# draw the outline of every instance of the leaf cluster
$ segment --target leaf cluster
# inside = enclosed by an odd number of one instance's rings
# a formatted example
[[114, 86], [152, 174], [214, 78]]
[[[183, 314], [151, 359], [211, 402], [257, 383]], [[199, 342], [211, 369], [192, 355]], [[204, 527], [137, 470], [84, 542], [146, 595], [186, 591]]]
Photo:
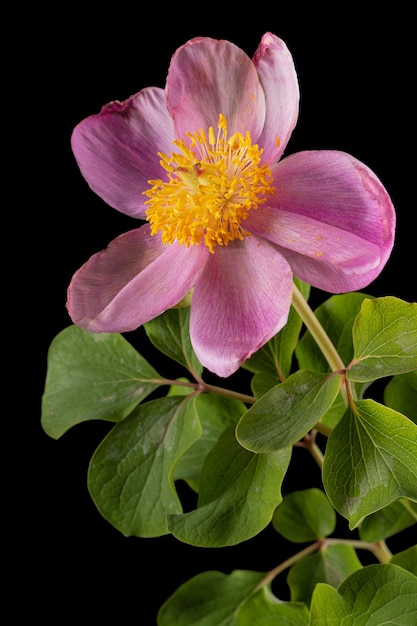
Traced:
[[[204, 382], [205, 373], [192, 348], [188, 332], [189, 308], [172, 309], [144, 326], [151, 345], [185, 369], [186, 377], [168, 381], [120, 334], [90, 334], [72, 325], [54, 338], [48, 353], [48, 367], [42, 403], [42, 425], [48, 436], [57, 439], [73, 427], [89, 420], [105, 420], [113, 425], [92, 456], [88, 473], [88, 490], [100, 514], [125, 536], [154, 537], [170, 534], [191, 546], [220, 548], [248, 541], [270, 525], [281, 539], [303, 548], [269, 572], [233, 570], [230, 574], [214, 571], [199, 574], [181, 586], [160, 608], [158, 626], [186, 624], [246, 626], [329, 624], [417, 624], [417, 544], [393, 556], [384, 541], [417, 522], [417, 305], [393, 297], [375, 298], [359, 293], [331, 296], [314, 313], [345, 364], [344, 370], [333, 372], [294, 308], [285, 327], [242, 366], [250, 375], [250, 389], [243, 392]], [[302, 447], [321, 467], [322, 486], [298, 490], [283, 496], [282, 484], [291, 465], [295, 446]], [[284, 570], [291, 600], [283, 601], [272, 591], [271, 583]], [[177, 485], [184, 483], [195, 496], [195, 506], [186, 511]], [[347, 520], [353, 539], [333, 537], [338, 518]], [[362, 548], [374, 555], [376, 563], [363, 566], [357, 554]], [[298, 282], [298, 286], [307, 300], [310, 287]]]

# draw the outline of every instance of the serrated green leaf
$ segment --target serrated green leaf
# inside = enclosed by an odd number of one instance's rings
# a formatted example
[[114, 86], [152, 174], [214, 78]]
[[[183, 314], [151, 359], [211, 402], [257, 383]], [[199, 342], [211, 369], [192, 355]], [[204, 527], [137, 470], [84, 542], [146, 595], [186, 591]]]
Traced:
[[57, 439], [73, 426], [87, 420], [103, 420], [118, 422], [122, 420], [143, 400], [163, 382], [154, 368], [119, 334], [92, 334], [74, 325], [65, 329], [54, 338], [49, 349], [45, 387], [42, 399], [42, 427], [49, 436]]
[[170, 515], [168, 522], [170, 531], [183, 542], [200, 547], [222, 547], [239, 543], [253, 537], [266, 527], [271, 520], [274, 509], [282, 501], [281, 487], [291, 456], [291, 447], [271, 454], [256, 455], [241, 447], [236, 441], [233, 426], [224, 432], [206, 458], [200, 478], [200, 489], [197, 509], [183, 515]]
[[274, 528], [283, 536], [291, 542], [298, 543], [319, 540], [333, 533], [336, 526], [336, 515], [334, 510], [324, 492], [317, 488], [304, 489], [306, 490], [295, 491], [286, 495], [281, 503], [274, 511], [272, 522]]
[[238, 400], [214, 394], [205, 393], [194, 397], [193, 406], [202, 427], [202, 435], [184, 454], [177, 463], [174, 470], [174, 480], [184, 479], [194, 491], [199, 492], [199, 479], [202, 467], [206, 457], [226, 428], [236, 424], [241, 415], [245, 412], [246, 408], [245, 404]]
[[340, 377], [304, 370], [300, 370], [293, 374], [284, 382], [276, 386], [259, 399], [241, 418], [236, 429], [236, 436], [241, 445], [251, 451], [259, 453], [272, 452], [290, 446], [302, 438], [320, 419], [330, 407], [337, 396], [340, 386]]
[[378, 564], [365, 567], [351, 574], [339, 587], [337, 591], [332, 587], [321, 582], [317, 585], [312, 597], [310, 625], [325, 626], [339, 626], [346, 623], [352, 626], [380, 626], [384, 624], [394, 624], [398, 626], [414, 626], [417, 622], [417, 579], [414, 575], [398, 566], [390, 564]]
[[417, 576], [417, 545], [414, 545], [394, 555], [393, 556], [390, 561], [391, 564], [397, 565]]
[[336, 588], [350, 575], [362, 567], [355, 551], [352, 547], [342, 543], [326, 546], [319, 551], [299, 561], [290, 568], [287, 578], [287, 582], [290, 589], [292, 601], [298, 601], [310, 605], [312, 594], [317, 583], [326, 583]]
[[[291, 307], [287, 322], [283, 329], [278, 333], [250, 358], [243, 365], [244, 368], [254, 373], [251, 383], [252, 393], [258, 398], [260, 397], [270, 389], [287, 378], [291, 371], [294, 352], [298, 342], [299, 336], [302, 326], [302, 321], [300, 317], [293, 307]], [[310, 292], [310, 286], [294, 278], [294, 280], [306, 300]]]
[[98, 447], [91, 460], [88, 475], [88, 486], [92, 498], [103, 517], [116, 527], [126, 536], [154, 537], [168, 534], [166, 519], [169, 514], [182, 512], [182, 507], [173, 484], [172, 469], [178, 459], [201, 435], [201, 427], [188, 397], [168, 397], [148, 402], [137, 407], [128, 418], [114, 427]]
[[417, 303], [408, 303], [391, 296], [365, 300], [353, 326], [353, 335], [354, 351], [353, 360], [347, 371], [347, 376], [349, 380], [362, 382], [375, 380], [379, 378], [399, 374], [417, 369]]
[[203, 369], [196, 356], [193, 350], [189, 334], [189, 324], [190, 310], [187, 306], [186, 308], [172, 309], [168, 310], [159, 316], [144, 324], [144, 328], [148, 337], [155, 347], [172, 359], [182, 365], [192, 374], [197, 377], [201, 376]]
[[[417, 504], [402, 499], [392, 503], [380, 510], [366, 517], [361, 524], [359, 528], [359, 534], [361, 539], [368, 542], [376, 542], [392, 536], [417, 523]], [[413, 507], [415, 510], [413, 514]]]
[[272, 595], [268, 588], [263, 587], [262, 589], [250, 595], [237, 612], [236, 619], [236, 626], [308, 626], [309, 622], [309, 612], [305, 604], [300, 602], [279, 602], [276, 597]]
[[384, 404], [405, 415], [415, 423], [417, 424], [417, 370], [393, 377], [386, 386], [384, 392]]
[[208, 571], [197, 575], [179, 587], [161, 607], [158, 613], [157, 620], [158, 626], [220, 626], [237, 626], [236, 616], [241, 606], [254, 591], [265, 575], [264, 573], [239, 570], [235, 570], [229, 575], [216, 571]]
[[350, 529], [360, 524], [365, 516], [369, 515], [402, 497], [408, 498], [413, 501], [417, 501], [417, 426], [410, 420], [401, 414], [372, 400], [363, 400], [355, 403], [355, 411], [349, 407], [330, 435], [327, 443], [323, 467], [323, 483], [329, 498], [336, 510], [349, 520]]

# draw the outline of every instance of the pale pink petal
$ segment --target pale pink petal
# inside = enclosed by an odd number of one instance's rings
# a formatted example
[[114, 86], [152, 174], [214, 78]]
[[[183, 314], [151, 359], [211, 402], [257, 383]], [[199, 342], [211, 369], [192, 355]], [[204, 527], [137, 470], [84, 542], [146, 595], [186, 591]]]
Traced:
[[147, 198], [142, 192], [149, 188], [148, 180], [165, 177], [165, 172], [160, 165], [159, 151], [170, 153], [174, 147], [172, 143], [174, 136], [173, 123], [167, 111], [164, 90], [156, 88], [147, 88], [123, 102], [113, 102], [105, 106], [99, 114], [90, 116], [78, 124], [73, 132], [71, 141], [74, 154], [81, 171], [91, 188], [96, 193], [108, 204], [121, 212], [137, 218], [143, 218], [146, 210], [144, 203]]
[[177, 244], [163, 246], [159, 235], [151, 236], [149, 224], [128, 232], [113, 240], [107, 248], [91, 257], [76, 273], [73, 277], [68, 290], [68, 311], [75, 324], [91, 332], [122, 332], [131, 331], [175, 305], [182, 300], [193, 286], [209, 254], [208, 250], [205, 246], [181, 247]]
[[297, 122], [299, 109], [299, 88], [297, 75], [292, 57], [286, 45], [281, 39], [270, 33], [266, 33], [262, 38], [261, 42], [253, 58], [253, 62], [257, 68], [259, 78], [265, 94], [266, 108], [265, 125], [257, 142], [264, 151], [263, 160], [270, 163], [277, 161], [283, 153], [293, 130]]
[[273, 169], [275, 193], [268, 208], [264, 206], [250, 213], [245, 227], [279, 245], [282, 252], [291, 263], [295, 275], [313, 286], [335, 293], [360, 289], [366, 286], [379, 275], [387, 260], [392, 249], [395, 229], [395, 212], [388, 194], [373, 172], [365, 165], [346, 153], [334, 151], [299, 152], [279, 162]]
[[292, 297], [292, 275], [289, 265], [272, 244], [255, 236], [250, 236], [241, 241], [233, 241], [227, 247], [218, 246], [210, 258], [195, 286], [191, 308], [190, 331], [191, 340], [195, 351], [201, 363], [211, 371], [222, 377], [226, 377], [235, 372], [248, 357], [263, 345], [283, 327], [286, 323]]
[[263, 127], [265, 118], [265, 98], [252, 60], [240, 48], [228, 41], [211, 39], [206, 37], [199, 37], [190, 40], [176, 51], [171, 60], [166, 85], [168, 108], [174, 120], [177, 135], [185, 139], [185, 132], [193, 133], [202, 129], [207, 133], [208, 127], [212, 126], [216, 129], [220, 113], [227, 118], [229, 135], [239, 131], [244, 135], [248, 129], [255, 142]]

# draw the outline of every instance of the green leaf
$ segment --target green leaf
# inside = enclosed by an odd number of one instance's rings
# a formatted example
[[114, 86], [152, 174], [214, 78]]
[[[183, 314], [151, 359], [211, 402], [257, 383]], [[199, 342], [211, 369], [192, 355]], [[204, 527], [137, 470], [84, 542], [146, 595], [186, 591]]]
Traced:
[[361, 564], [354, 549], [346, 544], [341, 543], [324, 547], [319, 551], [299, 561], [290, 568], [287, 578], [287, 582], [290, 589], [292, 601], [296, 601], [303, 602], [309, 605], [311, 601], [312, 594], [317, 583], [326, 583], [336, 588], [352, 573], [362, 568]]
[[199, 574], [182, 585], [173, 594], [161, 607], [158, 613], [157, 622], [158, 626], [225, 626], [237, 626], [236, 616], [241, 606], [254, 591], [265, 575], [264, 573], [248, 571], [236, 570], [229, 575], [215, 571], [210, 571]]
[[330, 435], [327, 443], [323, 467], [323, 483], [329, 498], [336, 510], [348, 519], [351, 530], [361, 523], [365, 516], [369, 515], [402, 497], [417, 501], [417, 426], [410, 420], [401, 414], [372, 400], [363, 400], [355, 403], [355, 411], [349, 407]]
[[365, 300], [355, 321], [353, 328], [354, 353], [353, 360], [348, 369], [347, 375], [350, 380], [363, 382], [398, 374], [417, 369], [417, 303], [408, 303], [394, 297], [388, 296], [371, 300]]
[[392, 378], [386, 386], [384, 392], [384, 403], [388, 406], [410, 418], [413, 422], [417, 423], [417, 369]]
[[310, 624], [325, 626], [339, 626], [343, 624], [354, 626], [380, 626], [384, 624], [394, 624], [398, 626], [414, 626], [417, 622], [417, 579], [414, 575], [395, 565], [389, 564], [378, 564], [365, 567], [351, 574], [339, 587], [337, 591], [332, 587], [324, 583], [317, 584], [312, 597]]
[[275, 596], [270, 592], [268, 588], [264, 587], [263, 588], [249, 596], [247, 600], [239, 609], [236, 616], [236, 626], [308, 626], [309, 622], [309, 612], [305, 604], [300, 602], [279, 602]]
[[197, 509], [183, 515], [170, 515], [168, 522], [170, 531], [183, 542], [200, 547], [220, 547], [234, 545], [253, 537], [266, 527], [271, 520], [274, 509], [282, 500], [280, 488], [291, 458], [291, 447], [271, 454], [256, 455], [242, 448], [236, 441], [233, 427], [226, 430], [206, 458], [200, 478], [200, 490]]
[[49, 348], [46, 380], [42, 403], [41, 423], [46, 433], [53, 438], [57, 439], [73, 426], [84, 421], [93, 420], [121, 421], [143, 400], [163, 382], [160, 376], [136, 350], [119, 334], [92, 334], [74, 325], [65, 329], [55, 337]]
[[[251, 383], [252, 393], [258, 398], [260, 397], [270, 389], [287, 378], [290, 374], [292, 365], [294, 352], [298, 342], [299, 336], [302, 326], [302, 321], [295, 309], [291, 307], [289, 314], [287, 323], [279, 333], [278, 333], [250, 358], [244, 363], [242, 367], [254, 373]], [[310, 286], [296, 279], [294, 279], [303, 296], [307, 299], [310, 292]]]
[[272, 523], [275, 529], [288, 540], [295, 543], [300, 543], [319, 540], [331, 534], [335, 530], [336, 524], [336, 515], [334, 510], [323, 491], [317, 488], [311, 488], [290, 493], [285, 496], [282, 502], [274, 511]]
[[417, 545], [413, 545], [403, 551], [396, 554], [391, 558], [390, 563], [397, 565], [417, 576]]
[[153, 537], [168, 534], [166, 515], [182, 512], [182, 507], [174, 487], [172, 475], [174, 465], [180, 457], [201, 435], [201, 428], [190, 397], [168, 397], [148, 402], [137, 407], [131, 415], [112, 429], [97, 449], [91, 459], [88, 476], [88, 485], [91, 496], [102, 516], [127, 536]]
[[189, 334], [189, 324], [190, 310], [188, 306], [187, 308], [172, 309], [168, 310], [159, 316], [144, 324], [144, 328], [148, 337], [155, 347], [172, 359], [182, 365], [195, 377], [201, 376], [203, 369], [196, 356], [192, 347]]
[[249, 450], [259, 453], [270, 452], [286, 448], [299, 440], [319, 421], [322, 416], [330, 407], [337, 396], [340, 386], [340, 377], [306, 370], [299, 370], [282, 383], [270, 390], [255, 403], [242, 417], [237, 426], [236, 435], [240, 444]]
[[207, 455], [226, 428], [235, 424], [246, 409], [244, 402], [214, 394], [204, 393], [195, 397], [193, 405], [202, 428], [202, 435], [184, 454], [177, 463], [174, 470], [174, 480], [184, 479], [194, 491], [199, 492], [199, 480], [203, 464]]
[[376, 542], [392, 536], [413, 525], [417, 522], [417, 504], [406, 500], [402, 499], [394, 502], [370, 515], [364, 519], [359, 528], [359, 534], [361, 539], [368, 542]]

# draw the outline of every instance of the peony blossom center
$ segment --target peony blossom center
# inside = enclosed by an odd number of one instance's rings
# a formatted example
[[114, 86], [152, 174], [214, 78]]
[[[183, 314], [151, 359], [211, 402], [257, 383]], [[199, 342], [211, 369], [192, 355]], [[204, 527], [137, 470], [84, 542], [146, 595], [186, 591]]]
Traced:
[[171, 244], [176, 241], [181, 245], [189, 246], [204, 243], [213, 254], [216, 245], [227, 245], [231, 241], [251, 235], [241, 226], [250, 211], [267, 201], [265, 195], [273, 193], [271, 170], [267, 164], [261, 164], [262, 150], [252, 142], [249, 130], [245, 136], [237, 132], [228, 139], [226, 118], [220, 113], [216, 134], [212, 126], [208, 130], [208, 137], [202, 129], [195, 133], [188, 133], [189, 145], [182, 139], [173, 142], [181, 152], [168, 155], [159, 152], [161, 166], [168, 172], [168, 180], [150, 180], [152, 187], [144, 193], [149, 197], [146, 216], [151, 226], [151, 234], [161, 233], [163, 244]]

